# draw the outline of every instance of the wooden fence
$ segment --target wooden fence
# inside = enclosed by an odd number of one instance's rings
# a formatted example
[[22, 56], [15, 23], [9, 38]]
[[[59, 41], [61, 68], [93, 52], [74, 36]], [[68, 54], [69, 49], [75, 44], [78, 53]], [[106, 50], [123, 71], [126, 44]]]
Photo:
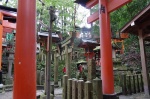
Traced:
[[68, 77], [69, 76], [65, 75], [63, 77], [63, 99], [103, 99], [102, 88], [102, 82], [101, 80], [97, 78], [92, 80], [92, 83], [91, 81], [87, 81], [85, 82], [82, 80], [72, 79], [68, 79]]
[[128, 95], [132, 94], [139, 93], [144, 91], [143, 80], [142, 75], [140, 74], [128, 75], [122, 74], [121, 77], [121, 79], [120, 79], [122, 83], [122, 91], [123, 95], [125, 95], [130, 94]]

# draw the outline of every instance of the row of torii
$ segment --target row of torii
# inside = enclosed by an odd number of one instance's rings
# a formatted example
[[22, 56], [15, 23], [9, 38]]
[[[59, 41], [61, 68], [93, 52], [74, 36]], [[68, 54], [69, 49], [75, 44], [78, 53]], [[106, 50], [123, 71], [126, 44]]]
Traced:
[[[0, 10], [0, 20], [3, 20], [3, 16], [6, 15], [16, 18], [17, 16], [16, 37], [15, 61], [14, 66], [15, 66], [14, 71], [14, 82], [13, 95], [13, 99], [36, 99], [36, 23], [36, 0], [18, 0], [18, 4], [17, 15], [12, 13], [8, 13]], [[99, 3], [100, 7], [99, 11], [95, 13], [88, 18], [88, 23], [95, 22], [98, 18], [99, 20], [101, 29], [100, 29], [101, 59], [101, 66], [102, 64], [101, 71], [101, 75], [103, 87], [103, 93], [106, 94], [113, 94], [114, 92], [114, 85], [112, 57], [111, 32], [110, 34], [110, 20], [109, 13], [110, 13], [115, 10], [127, 3], [132, 1], [130, 0], [87, 0], [85, 3], [86, 8], [90, 8]], [[3, 21], [1, 25], [0, 23], [0, 38], [2, 38], [3, 28], [5, 27]], [[85, 0], [77, 0], [77, 4], [83, 1]], [[0, 41], [0, 46], [2, 46], [2, 41]], [[0, 47], [0, 51], [2, 51], [2, 47]], [[7, 25], [10, 24], [8, 22], [6, 26], [8, 27]], [[2, 53], [0, 53], [0, 56], [2, 56]], [[1, 59], [0, 57], [0, 61], [1, 63]], [[0, 65], [0, 69], [1, 71], [1, 67]]]

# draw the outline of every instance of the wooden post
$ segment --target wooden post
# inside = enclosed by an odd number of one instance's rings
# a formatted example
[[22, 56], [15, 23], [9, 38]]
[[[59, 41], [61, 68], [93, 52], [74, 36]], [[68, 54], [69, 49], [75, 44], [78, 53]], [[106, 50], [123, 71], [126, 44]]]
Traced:
[[132, 94], [131, 83], [131, 76], [129, 75], [127, 76], [128, 80], [128, 94], [132, 95], [130, 94]]
[[133, 75], [133, 81], [132, 79], [133, 85], [133, 91], [131, 92], [136, 93], [136, 89], [135, 82], [135, 75]]
[[92, 96], [92, 83], [90, 81], [86, 81], [88, 82], [85, 82], [84, 87], [84, 97], [85, 95], [84, 99], [93, 99]]
[[91, 59], [88, 59], [88, 81], [92, 81], [92, 78], [93, 80], [96, 76], [96, 67], [95, 60]]
[[97, 78], [95, 79], [93, 79], [93, 84], [92, 82], [93, 86], [92, 84], [93, 88], [93, 98], [91, 99], [103, 99], [102, 86], [102, 80], [101, 80]]
[[140, 92], [139, 80], [138, 74], [137, 76], [136, 74], [137, 82], [137, 92]]
[[73, 79], [72, 82], [72, 99], [78, 99], [78, 91], [77, 84], [77, 82], [78, 84], [77, 79]]
[[15, 53], [14, 76], [14, 82], [13, 95], [13, 99], [36, 99], [36, 0], [18, 0], [17, 19], [16, 39]]
[[67, 74], [69, 79], [70, 77], [70, 71], [69, 58], [70, 58], [68, 52], [68, 45], [66, 45], [65, 48], [65, 52], [66, 56], [65, 60], [66, 70], [66, 76]]
[[82, 80], [78, 80], [78, 99], [84, 99], [84, 91], [83, 93], [84, 85], [84, 81]]
[[122, 83], [122, 90], [124, 95], [128, 94], [127, 93], [127, 91], [126, 80], [126, 76], [127, 75], [123, 74], [121, 75], [123, 80]]
[[56, 51], [55, 50], [54, 57], [54, 85], [55, 87], [59, 87], [58, 84], [58, 59]]
[[63, 77], [63, 99], [67, 99], [67, 83], [68, 77], [69, 76], [65, 75]]
[[72, 79], [68, 79], [67, 88], [67, 99], [72, 99]]
[[142, 72], [144, 85], [144, 89], [145, 95], [149, 96], [150, 94], [150, 82], [148, 73], [148, 69], [146, 63], [145, 50], [143, 37], [142, 33], [142, 29], [140, 29], [138, 30], [139, 36], [139, 40], [140, 48], [141, 58], [142, 68]]
[[141, 88], [141, 92], [145, 91], [144, 90], [143, 83], [143, 78], [141, 74], [140, 73], [140, 77], [141, 83], [140, 82]]

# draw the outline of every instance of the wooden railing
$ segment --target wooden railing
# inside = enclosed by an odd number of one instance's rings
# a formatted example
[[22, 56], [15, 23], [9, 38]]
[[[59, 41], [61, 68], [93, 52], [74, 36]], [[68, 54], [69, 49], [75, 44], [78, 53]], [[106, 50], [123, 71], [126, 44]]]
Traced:
[[97, 78], [92, 80], [92, 81], [93, 82], [89, 81], [84, 82], [83, 80], [79, 80], [72, 78], [74, 79], [68, 79], [68, 77], [69, 76], [65, 75], [63, 77], [63, 99], [103, 99], [102, 88], [102, 82], [101, 80]]
[[123, 95], [131, 94], [143, 92], [144, 91], [143, 80], [142, 75], [140, 74], [128, 75], [122, 74], [121, 77], [121, 79], [120, 79], [122, 83], [122, 91]]

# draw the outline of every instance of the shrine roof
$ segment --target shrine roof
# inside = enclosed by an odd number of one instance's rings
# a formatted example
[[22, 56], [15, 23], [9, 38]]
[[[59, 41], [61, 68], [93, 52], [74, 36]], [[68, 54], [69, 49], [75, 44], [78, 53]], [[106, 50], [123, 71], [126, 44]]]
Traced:
[[2, 44], [3, 47], [7, 47], [7, 44]]
[[[52, 33], [52, 41], [55, 42], [60, 42], [60, 38], [59, 38], [58, 34], [54, 33]], [[47, 38], [49, 35], [49, 33], [47, 32], [38, 32], [38, 36], [43, 37], [44, 39], [48, 39]]]
[[141, 28], [143, 29], [143, 34], [146, 35], [144, 34], [149, 34], [150, 32], [150, 4], [146, 7], [135, 16], [133, 16], [135, 17], [120, 29], [120, 33], [130, 33], [136, 35], [138, 35], [138, 29]]
[[17, 9], [15, 8], [8, 7], [1, 5], [0, 6], [0, 10], [6, 11], [9, 12], [17, 12]]
[[75, 3], [77, 3], [85, 7], [87, 2], [91, 1], [89, 0], [75, 0]]
[[[47, 32], [38, 32], [38, 35], [41, 36], [46, 36], [46, 37], [50, 34]], [[59, 37], [57, 34], [53, 33], [52, 32], [52, 37], [56, 38], [60, 38]]]

